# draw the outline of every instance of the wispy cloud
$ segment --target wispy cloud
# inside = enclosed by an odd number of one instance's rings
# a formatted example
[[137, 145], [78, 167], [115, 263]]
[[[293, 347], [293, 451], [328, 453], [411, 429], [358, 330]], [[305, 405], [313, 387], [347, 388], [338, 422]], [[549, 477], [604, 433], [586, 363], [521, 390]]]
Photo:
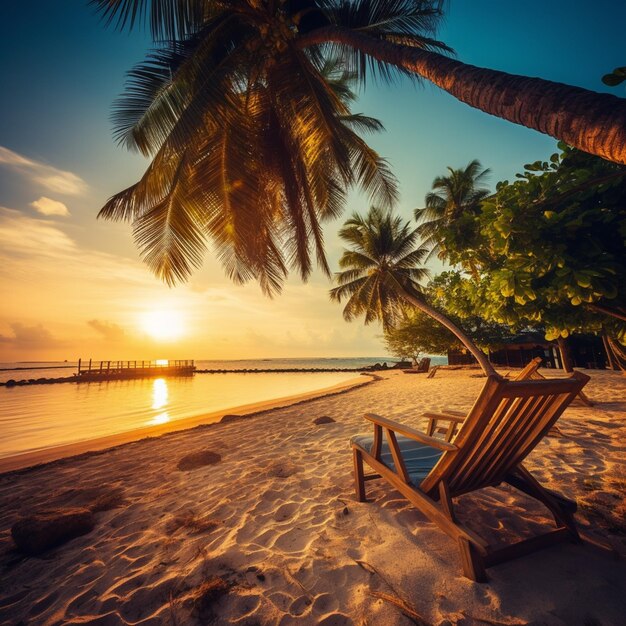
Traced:
[[62, 170], [55, 167], [26, 157], [0, 145], [0, 165], [11, 169], [26, 177], [32, 182], [39, 185], [47, 190], [64, 195], [80, 195], [88, 189], [87, 183], [79, 176], [71, 172]]
[[0, 334], [0, 342], [13, 344], [16, 347], [27, 350], [32, 348], [45, 349], [45, 348], [58, 347], [63, 344], [54, 338], [50, 331], [40, 324], [29, 326], [16, 322], [9, 325], [14, 335], [10, 336]]
[[119, 341], [123, 339], [125, 335], [123, 328], [117, 324], [111, 322], [98, 320], [99, 319], [92, 319], [87, 322], [88, 325], [105, 339], [112, 342]]
[[64, 203], [43, 196], [31, 203], [31, 206], [39, 213], [46, 216], [69, 216], [70, 214], [68, 207]]

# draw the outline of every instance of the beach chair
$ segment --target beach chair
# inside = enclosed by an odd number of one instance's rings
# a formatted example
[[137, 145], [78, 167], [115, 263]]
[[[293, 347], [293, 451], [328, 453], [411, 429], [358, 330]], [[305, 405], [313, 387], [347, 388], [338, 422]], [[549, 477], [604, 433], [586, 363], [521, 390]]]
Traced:
[[410, 374], [427, 373], [430, 367], [431, 359], [427, 357], [423, 357], [418, 363], [416, 368], [402, 370], [406, 374]]
[[[365, 501], [365, 482], [382, 477], [393, 486], [430, 520], [457, 542], [465, 576], [480, 583], [486, 580], [485, 568], [563, 540], [581, 541], [573, 517], [575, 503], [544, 488], [522, 464], [525, 459], [554, 424], [590, 378], [577, 371], [570, 379], [510, 381], [497, 376], [489, 376], [484, 388], [467, 416], [441, 415], [439, 420], [458, 421], [460, 425], [458, 433], [452, 441], [445, 441], [372, 413], [364, 417], [375, 425], [373, 435], [357, 435], [351, 439], [354, 461], [356, 495], [359, 501]], [[542, 535], [521, 541], [496, 550], [490, 549], [488, 542], [461, 522], [455, 513], [453, 498], [484, 488], [506, 483], [543, 503], [554, 517], [556, 528]], [[370, 466], [376, 473], [365, 475], [364, 463]]]
[[513, 379], [517, 381], [522, 380], [539, 379], [543, 379], [545, 378], [538, 373], [538, 369], [541, 365], [544, 360], [540, 357], [535, 357], [520, 370]]

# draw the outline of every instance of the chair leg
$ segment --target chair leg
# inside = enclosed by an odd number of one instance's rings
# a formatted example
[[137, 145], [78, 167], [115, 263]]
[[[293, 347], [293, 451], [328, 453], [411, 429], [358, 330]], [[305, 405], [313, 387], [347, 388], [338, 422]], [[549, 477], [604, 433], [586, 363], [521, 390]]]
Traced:
[[355, 488], [357, 500], [364, 503], [366, 501], [365, 490], [365, 485], [363, 463], [363, 459], [361, 453], [357, 448], [353, 448], [354, 471], [355, 477]]
[[471, 580], [481, 583], [486, 582], [487, 578], [483, 560], [475, 548], [473, 544], [463, 537], [459, 537], [458, 541], [461, 557], [464, 575]]

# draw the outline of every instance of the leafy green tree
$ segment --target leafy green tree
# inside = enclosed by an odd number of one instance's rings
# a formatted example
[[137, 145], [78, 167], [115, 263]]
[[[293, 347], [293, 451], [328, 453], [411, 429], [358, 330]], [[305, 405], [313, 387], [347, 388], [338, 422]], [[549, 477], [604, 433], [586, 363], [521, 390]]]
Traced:
[[384, 330], [384, 339], [388, 352], [394, 356], [401, 358], [410, 358], [415, 362], [421, 353], [432, 354], [445, 354], [450, 348], [459, 348], [463, 345], [454, 334], [429, 315], [419, 310], [415, 309], [406, 313], [406, 317], [402, 319], [393, 327]]
[[626, 199], [626, 168], [608, 162], [560, 144], [561, 153], [552, 155], [549, 161], [529, 164], [515, 182], [504, 181], [498, 184], [496, 193], [483, 201], [480, 213], [475, 218], [482, 254], [473, 249], [452, 248], [451, 241], [447, 242], [450, 260], [464, 268], [478, 268], [478, 279], [465, 284], [473, 309], [488, 319], [519, 329], [528, 325], [544, 326], [547, 339], [564, 338], [574, 332], [599, 331], [608, 316], [623, 327], [626, 311]]
[[429, 300], [434, 306], [464, 328], [476, 344], [484, 351], [501, 348], [520, 331], [525, 330], [537, 331], [542, 329], [529, 324], [520, 325], [512, 329], [507, 323], [490, 320], [483, 315], [481, 309], [476, 307], [475, 296], [475, 280], [465, 277], [460, 271], [447, 271], [439, 274], [432, 279], [427, 288]]
[[348, 322], [359, 316], [364, 316], [366, 324], [376, 320], [382, 322], [384, 330], [388, 330], [403, 319], [407, 306], [412, 306], [430, 316], [452, 332], [477, 360], [484, 372], [489, 375], [496, 374], [487, 357], [461, 328], [440, 312], [427, 303], [420, 283], [428, 274], [421, 264], [428, 251], [419, 245], [417, 231], [407, 222], [387, 211], [372, 206], [365, 217], [355, 214], [345, 223], [339, 234], [348, 245], [339, 261], [341, 271], [336, 274], [337, 287], [330, 291], [331, 299], [340, 302], [345, 301], [343, 316]]

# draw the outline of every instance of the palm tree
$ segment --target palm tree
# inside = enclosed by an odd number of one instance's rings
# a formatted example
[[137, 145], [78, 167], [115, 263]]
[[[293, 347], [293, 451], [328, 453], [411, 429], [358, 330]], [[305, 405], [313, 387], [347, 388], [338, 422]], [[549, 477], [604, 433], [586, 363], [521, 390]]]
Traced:
[[[312, 270], [311, 242], [320, 268], [330, 276], [324, 250], [321, 222], [341, 214], [349, 186], [357, 184], [383, 206], [390, 206], [397, 198], [396, 182], [385, 161], [357, 133], [383, 129], [378, 120], [350, 112], [349, 105], [354, 96], [349, 86], [355, 78], [334, 61], [294, 50], [269, 62], [266, 50], [239, 44], [235, 53], [230, 49], [248, 27], [244, 21], [229, 25], [230, 16], [218, 14], [208, 28], [212, 35], [169, 44], [132, 71], [127, 92], [116, 104], [113, 116], [118, 140], [154, 159], [140, 181], [111, 198], [98, 215], [105, 218], [132, 221], [135, 239], [148, 266], [170, 284], [186, 279], [202, 260], [208, 237], [212, 242], [227, 274], [238, 284], [256, 278], [269, 296], [279, 291], [290, 267], [298, 270], [305, 281]], [[243, 64], [248, 74], [239, 73]]]
[[418, 245], [418, 235], [408, 222], [403, 223], [400, 217], [392, 215], [390, 211], [372, 207], [365, 217], [355, 214], [346, 222], [339, 235], [351, 247], [344, 251], [339, 263], [341, 271], [335, 275], [338, 286], [331, 290], [330, 298], [338, 302], [346, 300], [343, 312], [344, 318], [349, 321], [363, 314], [366, 324], [376, 320], [381, 321], [385, 330], [391, 327], [402, 317], [407, 305], [412, 305], [438, 321], [452, 332], [467, 348], [477, 360], [486, 375], [496, 375], [495, 371], [487, 357], [461, 329], [445, 316], [425, 302], [420, 283], [429, 273], [420, 265], [427, 253], [427, 248]]
[[[541, 79], [515, 75], [465, 64], [446, 55], [451, 49], [432, 38], [442, 14], [443, 0], [231, 0], [226, 3], [219, 0], [91, 0], [110, 22], [115, 22], [119, 27], [132, 26], [148, 19], [155, 39], [170, 39], [184, 42], [199, 38], [206, 44], [215, 39], [216, 33], [229, 34], [231, 53], [241, 59], [247, 76], [250, 63], [241, 52], [247, 49], [254, 51], [267, 60], [301, 51], [314, 56], [339, 52], [364, 80], [368, 68], [378, 68], [384, 77], [389, 77], [394, 69], [429, 80], [461, 101], [488, 113], [549, 135], [585, 151], [626, 165], [626, 99]], [[205, 71], [219, 71], [224, 57], [219, 55]]]
[[464, 168], [455, 169], [448, 167], [449, 175], [436, 177], [432, 184], [432, 191], [427, 194], [425, 200], [425, 207], [415, 209], [414, 214], [416, 220], [419, 224], [417, 232], [424, 245], [430, 248], [429, 257], [436, 254], [440, 259], [447, 259], [447, 253], [443, 244], [443, 234], [445, 230], [455, 226], [461, 217], [475, 214], [480, 206], [480, 202], [490, 194], [490, 190], [483, 185], [491, 170], [483, 169], [479, 161], [474, 159]]

